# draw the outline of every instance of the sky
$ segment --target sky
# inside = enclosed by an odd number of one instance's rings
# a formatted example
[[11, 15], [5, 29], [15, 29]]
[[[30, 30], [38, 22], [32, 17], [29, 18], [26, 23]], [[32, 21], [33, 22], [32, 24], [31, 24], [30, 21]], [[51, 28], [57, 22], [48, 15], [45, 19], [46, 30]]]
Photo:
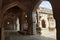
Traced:
[[52, 9], [52, 7], [49, 1], [44, 1], [40, 4], [39, 8], [40, 6], [42, 7], [49, 8], [47, 9]]

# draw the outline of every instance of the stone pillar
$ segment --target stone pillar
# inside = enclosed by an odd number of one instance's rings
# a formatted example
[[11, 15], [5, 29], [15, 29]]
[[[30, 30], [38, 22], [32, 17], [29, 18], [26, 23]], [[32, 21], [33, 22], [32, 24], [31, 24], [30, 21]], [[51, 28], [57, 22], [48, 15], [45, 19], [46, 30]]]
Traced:
[[23, 29], [22, 25], [23, 25], [22, 21], [23, 21], [20, 17], [19, 19], [20, 31], [24, 30]]
[[28, 25], [28, 29], [27, 33], [30, 35], [34, 34], [33, 33], [33, 27], [32, 16], [32, 11], [30, 10], [27, 14], [27, 19]]
[[56, 33], [57, 37], [56, 35], [57, 39], [58, 40], [60, 40], [60, 20], [56, 20], [56, 28], [57, 30], [56, 31], [57, 35]]
[[21, 22], [20, 20], [21, 24], [21, 31], [23, 31], [24, 23], [23, 17], [21, 17]]
[[17, 31], [21, 30], [20, 29], [19, 19], [18, 17], [16, 21], [17, 27]]
[[24, 23], [25, 19], [24, 21], [25, 15], [24, 17], [25, 13], [26, 12], [22, 12], [21, 21], [20, 20], [21, 26], [21, 31], [25, 30], [24, 29]]
[[1, 28], [1, 40], [5, 40], [4, 33], [4, 28]]
[[32, 14], [33, 24], [33, 34], [36, 35], [37, 34], [36, 27], [37, 21], [36, 16], [36, 12], [35, 10]]
[[21, 31], [23, 31], [24, 23], [22, 19], [21, 22]]
[[19, 17], [19, 24], [20, 25], [19, 28], [20, 26], [19, 30], [20, 28], [19, 32], [21, 29], [21, 19]]
[[56, 29], [57, 33], [56, 31], [57, 35], [56, 33], [57, 37], [56, 35], [57, 40], [60, 40], [60, 5], [59, 7], [60, 0], [48, 0], [50, 1], [52, 5], [54, 18], [56, 19]]
[[4, 40], [4, 29], [2, 28], [3, 24], [2, 26], [3, 18], [2, 7], [2, 0], [0, 0], [0, 22], [1, 34], [0, 32], [1, 36], [1, 39], [0, 40]]

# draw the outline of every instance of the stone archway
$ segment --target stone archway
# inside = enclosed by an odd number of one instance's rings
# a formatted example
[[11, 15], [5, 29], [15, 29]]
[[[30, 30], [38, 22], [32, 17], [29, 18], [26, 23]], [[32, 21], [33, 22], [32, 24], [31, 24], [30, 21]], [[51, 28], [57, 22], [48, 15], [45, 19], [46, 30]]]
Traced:
[[21, 9], [25, 11], [27, 8], [23, 6], [25, 5], [23, 5], [18, 1], [14, 2], [10, 2], [9, 5], [7, 2], [7, 6], [6, 4], [2, 9], [3, 10], [2, 13], [4, 13], [9, 9], [15, 6], [17, 6]]
[[[39, 0], [34, 7], [34, 8], [32, 12], [34, 12], [32, 13], [33, 14], [33, 13], [36, 14], [37, 16], [38, 17], [39, 14], [38, 13], [36, 13], [36, 11], [39, 8], [39, 6], [41, 4], [41, 2], [43, 2], [43, 1], [48, 1], [48, 0]], [[35, 25], [36, 23], [34, 24], [33, 29], [35, 28], [36, 29], [36, 25]], [[38, 26], [41, 26], [39, 25], [39, 22], [37, 23], [38, 24]], [[37, 20], [39, 21], [39, 18]], [[45, 24], [44, 22], [43, 24]], [[45, 27], [48, 28], [48, 27]], [[50, 1], [49, 1], [51, 3]], [[47, 25], [48, 26], [48, 24]], [[33, 20], [34, 21], [34, 20]], [[35, 21], [36, 22], [36, 21]], [[48, 23], [48, 22], [47, 22]], [[34, 27], [35, 26], [35, 27]], [[35, 31], [36, 32], [36, 31]]]
[[[60, 6], [59, 5], [60, 1], [58, 0], [47, 0], [51, 2], [53, 8], [54, 16], [57, 22], [57, 26], [56, 24], [57, 27], [56, 28], [58, 32], [57, 31], [58, 36], [58, 40], [60, 39], [60, 34], [59, 36], [60, 32], [59, 29], [60, 31], [60, 26], [59, 28], [60, 24], [60, 17], [59, 19], [60, 15], [60, 11], [58, 10], [60, 10]], [[34, 11], [38, 6], [41, 2], [42, 1], [44, 0], [38, 0], [38, 2], [37, 2], [34, 0], [36, 3], [36, 5], [33, 10]], [[27, 6], [30, 8], [32, 7]], [[32, 1], [28, 2], [30, 3]], [[32, 23], [31, 21], [30, 25]], [[30, 5], [27, 3], [25, 4], [27, 4]], [[22, 2], [24, 2], [23, 0]], [[24, 5], [23, 3], [22, 5]], [[24, 8], [23, 6], [22, 8]], [[29, 16], [28, 18], [30, 18]], [[26, 0], [26, 2], [27, 2], [27, 1]], [[11, 5], [10, 4], [10, 6], [11, 6]], [[4, 11], [4, 10], [3, 9], [3, 11]]]
[[[27, 24], [26, 20], [27, 21], [27, 17], [26, 18], [27, 14], [25, 14], [25, 12], [21, 9], [17, 5], [10, 8], [9, 6], [9, 9], [5, 11], [5, 13], [3, 13], [3, 17], [4, 17], [4, 22], [7, 22], [7, 20], [8, 20], [8, 22], [10, 22], [10, 24], [12, 24], [12, 26], [15, 25], [16, 26], [17, 24], [16, 24], [17, 18], [19, 18], [19, 24], [20, 25], [19, 28], [20, 30], [18, 30], [18, 28], [16, 29], [21, 33], [23, 32], [23, 35], [24, 33], [27, 33], [28, 28], [25, 29], [25, 26], [24, 25]], [[11, 27], [12, 29], [14, 29], [14, 27]], [[8, 19], [10, 19], [9, 21]], [[6, 24], [4, 23], [4, 24]], [[28, 27], [28, 25], [27, 26]], [[24, 31], [25, 30], [25, 32]], [[14, 23], [15, 23], [15, 24]], [[8, 25], [9, 26], [9, 25]]]
[[[16, 31], [17, 30], [17, 26], [16, 21], [17, 21], [17, 17], [20, 17], [17, 15], [20, 10], [17, 6], [15, 6], [13, 7], [8, 10], [3, 14], [4, 16], [3, 15], [4, 19], [4, 28], [6, 25], [7, 29], [11, 28], [12, 28], [13, 31], [15, 27]], [[10, 26], [12, 27], [9, 27]], [[10, 29], [10, 30], [11, 30], [12, 29]]]
[[[60, 1], [58, 0], [59, 1], [55, 0], [47, 0], [51, 3], [53, 10], [53, 15], [56, 20], [56, 25], [57, 35], [56, 33], [57, 37], [56, 36], [57, 40], [60, 40], [60, 30], [59, 32], [60, 28], [59, 25], [60, 27], [60, 22], [59, 24], [60, 20], [59, 16], [60, 18], [59, 14], [60, 16], [59, 12], [60, 13], [59, 11], [60, 9], [59, 3]], [[38, 1], [33, 10], [33, 11], [37, 11], [35, 10], [37, 9], [39, 5], [43, 0], [39, 0], [39, 3]]]

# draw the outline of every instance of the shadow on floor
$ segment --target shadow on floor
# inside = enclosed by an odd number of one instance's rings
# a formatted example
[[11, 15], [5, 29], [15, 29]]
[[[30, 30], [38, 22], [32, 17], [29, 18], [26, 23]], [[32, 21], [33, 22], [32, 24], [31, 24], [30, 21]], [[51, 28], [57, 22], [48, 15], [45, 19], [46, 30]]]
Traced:
[[11, 33], [13, 34], [10, 34], [10, 36], [7, 36], [9, 37], [5, 40], [57, 40], [52, 38], [51, 38], [38, 35], [26, 35], [22, 36], [24, 35], [15, 34]]

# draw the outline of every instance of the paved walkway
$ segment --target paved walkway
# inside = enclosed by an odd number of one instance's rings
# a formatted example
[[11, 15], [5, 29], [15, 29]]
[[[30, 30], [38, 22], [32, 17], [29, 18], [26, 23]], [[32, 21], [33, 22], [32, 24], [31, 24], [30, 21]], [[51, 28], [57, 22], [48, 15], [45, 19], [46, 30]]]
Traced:
[[51, 38], [56, 39], [56, 29], [52, 31], [46, 30], [44, 30], [40, 31], [42, 32], [41, 36], [43, 36]]
[[[45, 30], [41, 31], [45, 33], [42, 33], [41, 35], [21, 35], [19, 33], [10, 33], [9, 35], [11, 36], [7, 36], [6, 40], [56, 40], [55, 36], [56, 37], [56, 35], [54, 34], [55, 32], [44, 32]], [[48, 33], [50, 33], [48, 34]], [[49, 35], [50, 34], [50, 35]]]
[[55, 40], [55, 39], [47, 37], [37, 35], [29, 36], [23, 36], [19, 35], [21, 36], [17, 36], [13, 35], [15, 36], [10, 37], [10, 40]]
[[52, 38], [39, 35], [29, 35], [31, 36], [27, 35], [27, 37], [25, 34], [25, 36], [17, 34], [13, 34], [9, 36], [11, 37], [6, 39], [9, 40], [57, 40], [53, 38]]

